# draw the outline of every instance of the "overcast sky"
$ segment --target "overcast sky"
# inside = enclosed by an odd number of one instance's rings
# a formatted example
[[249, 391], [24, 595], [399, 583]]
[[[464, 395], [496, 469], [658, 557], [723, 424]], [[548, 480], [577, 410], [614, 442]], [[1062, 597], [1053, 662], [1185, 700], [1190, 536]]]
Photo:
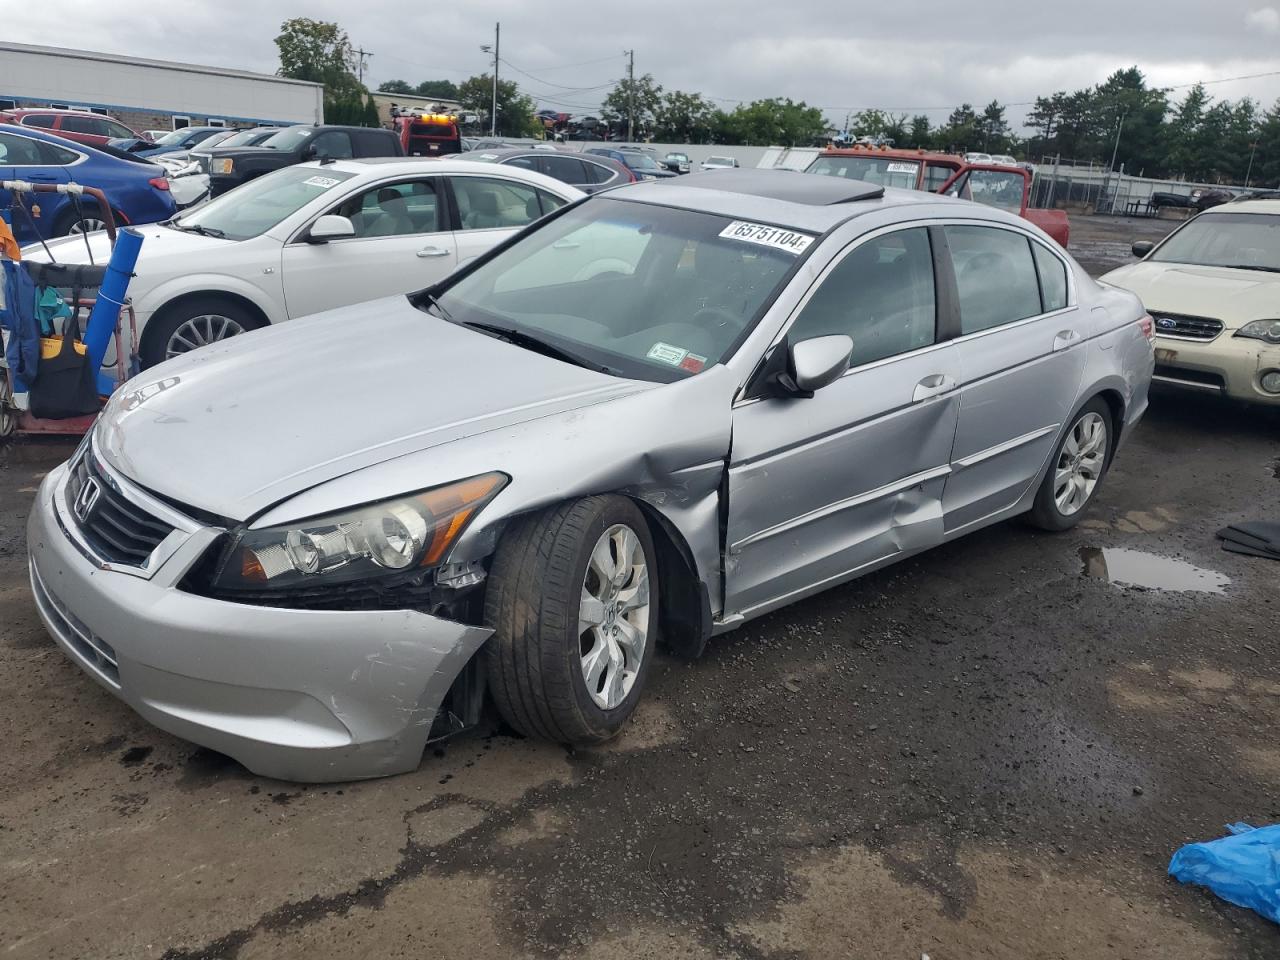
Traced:
[[[1168, 0], [1152, 3], [979, 0], [965, 4], [891, 0], [651, 0], [623, 5], [602, 0], [306, 0], [166, 0], [162, 3], [126, 4], [117, 0], [41, 0], [38, 16], [5, 18], [5, 39], [271, 72], [278, 66], [273, 40], [283, 19], [302, 15], [339, 22], [355, 45], [371, 52], [365, 77], [372, 87], [387, 80], [462, 79], [489, 69], [480, 45], [492, 41], [494, 21], [502, 21], [503, 72], [543, 105], [577, 113], [595, 111], [611, 83], [626, 72], [622, 49], [634, 48], [637, 74], [649, 72], [666, 88], [700, 92], [730, 110], [737, 101], [784, 95], [822, 107], [838, 126], [848, 109], [878, 107], [906, 113], [927, 112], [936, 124], [960, 101], [980, 107], [994, 98], [1009, 105], [1008, 118], [1017, 122], [1035, 95], [1093, 85], [1115, 69], [1137, 64], [1155, 85], [1168, 86], [1272, 72], [1280, 74], [1280, 0]], [[1252, 96], [1269, 108], [1280, 96], [1280, 75], [1210, 85], [1214, 97]]]

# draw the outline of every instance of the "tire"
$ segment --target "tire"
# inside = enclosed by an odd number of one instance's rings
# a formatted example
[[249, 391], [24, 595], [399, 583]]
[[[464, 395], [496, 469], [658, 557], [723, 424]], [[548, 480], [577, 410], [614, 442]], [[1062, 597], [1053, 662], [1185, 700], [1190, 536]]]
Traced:
[[[80, 225], [81, 221], [77, 216], [74, 208], [66, 210], [59, 216], [54, 228], [54, 237], [67, 237], [73, 233], [88, 232], [105, 229], [105, 223], [102, 218], [99, 205], [95, 199], [90, 198], [82, 201], [81, 205], [87, 229], [82, 229]], [[115, 218], [117, 225], [126, 222], [117, 214]]]
[[15, 431], [17, 426], [18, 412], [16, 408], [12, 406], [12, 391], [7, 370], [0, 370], [0, 442], [7, 440]]
[[148, 324], [142, 342], [140, 351], [142, 366], [147, 368], [208, 343], [219, 341], [263, 326], [261, 320], [247, 309], [234, 301], [214, 294], [188, 298], [173, 306], [163, 308]]
[[[660, 611], [655, 547], [642, 512], [630, 501], [620, 496], [595, 496], [564, 504], [513, 523], [504, 535], [493, 558], [485, 600], [485, 620], [495, 631], [485, 648], [489, 688], [499, 712], [508, 724], [524, 734], [576, 745], [599, 743], [616, 736], [636, 707], [654, 659]], [[631, 564], [620, 573], [625, 579], [610, 582], [598, 575], [602, 565], [593, 561], [593, 551], [600, 546], [611, 560], [623, 544], [631, 561], [642, 551], [643, 570]], [[600, 624], [583, 629], [584, 594], [607, 597], [589, 616]], [[642, 582], [647, 585], [647, 604], [626, 608], [626, 600], [639, 601]], [[634, 543], [618, 531], [630, 531]]]
[[1115, 445], [1113, 436], [1115, 428], [1110, 407], [1101, 397], [1094, 397], [1074, 414], [1055, 451], [1028, 516], [1030, 524], [1048, 531], [1064, 531], [1073, 527], [1082, 519], [1106, 475]]

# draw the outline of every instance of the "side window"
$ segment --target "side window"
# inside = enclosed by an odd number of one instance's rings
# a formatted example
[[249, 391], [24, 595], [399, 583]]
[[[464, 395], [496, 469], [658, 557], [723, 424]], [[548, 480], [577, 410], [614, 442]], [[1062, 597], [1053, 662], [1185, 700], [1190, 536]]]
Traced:
[[1048, 312], [1065, 308], [1068, 304], [1068, 290], [1066, 268], [1061, 260], [1040, 244], [1032, 242], [1031, 245], [1040, 280], [1043, 312]]
[[923, 189], [928, 192], [935, 192], [954, 174], [955, 170], [943, 165], [930, 163], [926, 165], [923, 184]]
[[989, 170], [973, 170], [961, 179], [949, 193], [965, 199], [1017, 213], [1021, 212], [1026, 180], [1022, 175], [1017, 173]]
[[122, 125], [113, 121], [103, 121], [106, 128], [106, 135], [113, 138], [122, 139], [126, 138], [131, 139], [135, 137], [134, 133]]
[[42, 161], [36, 141], [23, 137], [0, 133], [0, 164], [15, 166], [22, 166], [41, 165]]
[[567, 204], [568, 201], [543, 190], [538, 190], [537, 194], [541, 204], [541, 211], [543, 215], [547, 214]]
[[854, 340], [851, 367], [911, 351], [935, 343], [936, 307], [931, 246], [926, 228], [913, 228], [889, 233], [862, 243], [840, 261], [822, 282], [798, 316], [788, 335], [791, 342], [832, 334], [846, 334]]
[[22, 118], [22, 125], [50, 129], [54, 128], [55, 120], [55, 115], [37, 115], [27, 115]]
[[61, 125], [62, 130], [84, 134], [103, 136], [107, 136], [105, 124], [95, 117], [67, 115], [63, 117]]
[[48, 165], [59, 165], [63, 166], [73, 164], [80, 158], [80, 154], [56, 145], [42, 142], [38, 145], [40, 154], [40, 163]]
[[426, 179], [387, 184], [368, 190], [344, 202], [332, 212], [352, 220], [356, 238], [388, 237], [432, 233], [442, 230], [442, 208], [436, 180]]
[[393, 155], [395, 138], [381, 131], [370, 130], [356, 134], [358, 156], [369, 157]]
[[352, 157], [352, 147], [349, 135], [344, 131], [329, 131], [322, 133], [313, 140], [311, 146], [317, 158], [332, 158], [339, 159]]
[[583, 161], [583, 165], [588, 176], [587, 183], [602, 184], [609, 182], [615, 175], [615, 171], [601, 164], [588, 161]]
[[1027, 238], [1017, 233], [993, 227], [971, 226], [945, 226], [945, 230], [955, 271], [959, 298], [961, 334], [969, 334], [1036, 315], [1041, 312], [1040, 292], [1036, 272]]
[[462, 228], [467, 230], [515, 227], [524, 226], [543, 215], [536, 188], [508, 180], [474, 177], [454, 177], [452, 183]]
[[535, 157], [516, 157], [503, 164], [537, 172], [537, 162]]
[[556, 179], [569, 184], [582, 184], [588, 182], [583, 170], [583, 163], [576, 158], [563, 156], [547, 156], [542, 158], [544, 168], [543, 172]]

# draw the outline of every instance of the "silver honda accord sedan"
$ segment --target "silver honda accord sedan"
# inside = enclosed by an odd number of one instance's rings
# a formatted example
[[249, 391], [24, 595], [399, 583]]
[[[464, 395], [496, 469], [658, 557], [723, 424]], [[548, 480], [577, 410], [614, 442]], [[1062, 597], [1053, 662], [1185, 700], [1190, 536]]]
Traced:
[[1071, 528], [1088, 508], [1118, 447], [1145, 411], [1153, 361], [1151, 321], [1134, 295], [1097, 285], [1052, 240], [1022, 219], [964, 201], [797, 173], [740, 170], [632, 185], [567, 206], [433, 287], [241, 336], [155, 367], [118, 390], [73, 458], [44, 479], [29, 523], [30, 579], [42, 619], [68, 656], [152, 723], [276, 778], [321, 782], [413, 770], [427, 743], [475, 724], [487, 696], [516, 730], [569, 743], [596, 743], [617, 734], [640, 699], [659, 644], [686, 658], [743, 621], [1016, 514], [1049, 531]]

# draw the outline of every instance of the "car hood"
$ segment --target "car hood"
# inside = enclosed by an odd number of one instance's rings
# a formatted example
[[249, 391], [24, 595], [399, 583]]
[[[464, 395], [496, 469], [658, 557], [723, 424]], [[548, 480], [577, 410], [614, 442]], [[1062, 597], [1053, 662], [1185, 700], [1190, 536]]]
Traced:
[[1229, 329], [1235, 329], [1252, 320], [1277, 317], [1280, 312], [1280, 274], [1240, 269], [1145, 261], [1122, 267], [1103, 276], [1100, 281], [1135, 292], [1150, 312], [1160, 311], [1218, 319]]
[[[130, 479], [168, 498], [233, 520], [244, 521], [306, 489], [375, 464], [501, 428], [655, 388], [656, 384], [615, 378], [537, 354], [423, 313], [400, 295], [297, 320], [229, 340], [157, 366], [132, 379], [111, 398], [95, 429], [95, 445], [101, 456]], [[370, 501], [410, 491], [369, 489]], [[503, 469], [502, 449], [494, 449], [492, 469]]]
[[[214, 248], [236, 242], [152, 224], [129, 228], [141, 233], [143, 241], [135, 274], [139, 278], [146, 278], [150, 265], [163, 257], [207, 254]], [[87, 234], [88, 244], [84, 235], [70, 236], [47, 241], [49, 251], [58, 263], [90, 263], [90, 255], [95, 263], [106, 263], [111, 255], [111, 245], [105, 230]], [[37, 243], [22, 249], [23, 258], [39, 262], [48, 262], [49, 258], [43, 246]], [[201, 269], [203, 264], [193, 264], [191, 272]]]

